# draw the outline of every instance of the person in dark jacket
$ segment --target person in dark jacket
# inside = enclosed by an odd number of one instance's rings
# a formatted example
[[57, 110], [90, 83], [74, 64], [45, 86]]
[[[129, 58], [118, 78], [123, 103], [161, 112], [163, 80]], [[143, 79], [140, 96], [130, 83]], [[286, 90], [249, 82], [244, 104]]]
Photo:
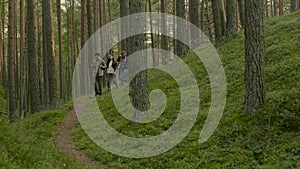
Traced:
[[115, 60], [113, 55], [109, 55], [109, 56], [106, 66], [107, 64], [107, 81], [108, 91], [112, 90], [111, 89], [111, 82], [113, 82], [116, 86], [117, 89], [118, 87], [116, 75], [117, 63]]

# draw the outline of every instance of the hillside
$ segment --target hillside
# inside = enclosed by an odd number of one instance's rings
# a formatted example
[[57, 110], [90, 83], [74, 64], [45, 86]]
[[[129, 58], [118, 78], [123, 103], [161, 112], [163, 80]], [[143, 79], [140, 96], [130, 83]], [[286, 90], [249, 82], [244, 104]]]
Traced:
[[[225, 42], [218, 50], [225, 69], [228, 84], [227, 89], [227, 104], [221, 122], [211, 138], [203, 144], [198, 143], [199, 134], [206, 118], [210, 100], [210, 86], [206, 71], [200, 61], [196, 59], [193, 53], [189, 53], [184, 59], [196, 76], [201, 94], [200, 110], [197, 123], [184, 140], [173, 149], [156, 157], [141, 159], [132, 159], [116, 156], [98, 147], [88, 138], [79, 126], [74, 133], [77, 147], [91, 157], [104, 164], [116, 168], [223, 168], [300, 168], [300, 53], [300, 12], [268, 20], [266, 26], [267, 57], [266, 62], [267, 98], [266, 106], [262, 112], [251, 116], [243, 112], [244, 79], [243, 81], [244, 68], [243, 33], [241, 32], [234, 38]], [[71, 104], [70, 103], [57, 110], [37, 113], [19, 123], [9, 124], [6, 115], [0, 114], [0, 168], [84, 168], [71, 157], [60, 150], [54, 141], [55, 134], [57, 127], [64, 119]], [[179, 107], [179, 91], [175, 89], [176, 83], [171, 77], [161, 71], [149, 70], [149, 77], [150, 85], [148, 90], [159, 88], [165, 92], [168, 100], [166, 110], [158, 120], [153, 123], [136, 125], [120, 116], [113, 107], [113, 103], [110, 95], [105, 95], [98, 98], [99, 106], [108, 122], [118, 131], [130, 136], [141, 137], [156, 135], [164, 131], [172, 125], [177, 116]], [[5, 102], [1, 89], [0, 110], [5, 110]]]
[[[198, 121], [187, 137], [178, 145], [170, 151], [155, 157], [143, 159], [132, 159], [115, 156], [99, 148], [88, 139], [80, 127], [74, 134], [78, 148], [84, 151], [91, 157], [113, 168], [300, 168], [300, 137], [299, 133], [300, 127], [300, 59], [300, 12], [268, 20], [266, 24], [266, 39], [267, 51], [266, 64], [267, 98], [266, 105], [263, 111], [251, 116], [243, 112], [244, 79], [243, 81], [244, 68], [243, 32], [239, 33], [237, 37], [224, 43], [218, 50], [225, 68], [228, 83], [226, 108], [220, 124], [211, 138], [204, 144], [198, 144], [199, 133], [204, 123], [209, 106], [210, 96], [209, 88], [210, 84], [205, 69], [192, 53], [188, 54], [184, 59], [196, 76], [201, 94], [201, 108]], [[116, 109], [112, 108], [113, 104], [110, 94], [98, 99], [99, 106], [110, 125], [120, 132], [129, 136], [140, 137], [154, 136], [164, 131], [170, 127], [176, 118], [180, 104], [179, 93], [174, 80], [165, 73], [155, 70], [148, 71], [149, 82], [148, 90], [159, 88], [166, 93], [168, 101], [164, 114], [156, 121], [150, 124], [133, 124], [118, 114]]]

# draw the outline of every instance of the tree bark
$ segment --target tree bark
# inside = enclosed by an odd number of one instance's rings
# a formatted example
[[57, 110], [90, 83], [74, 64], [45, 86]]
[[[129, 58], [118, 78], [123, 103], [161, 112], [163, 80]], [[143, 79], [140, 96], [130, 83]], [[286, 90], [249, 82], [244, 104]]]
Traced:
[[291, 4], [290, 8], [290, 12], [295, 12], [296, 10], [297, 4], [297, 0], [290, 0], [290, 4]]
[[52, 21], [52, 1], [48, 0], [43, 0], [42, 3], [42, 7], [43, 25], [42, 23], [43, 29], [43, 41], [45, 45], [44, 46], [44, 58], [48, 57], [47, 58], [47, 71], [48, 75], [49, 91], [49, 103], [50, 109], [55, 109], [57, 106], [57, 83], [55, 67], [54, 44], [53, 26]]
[[88, 38], [86, 37], [88, 37], [87, 32], [88, 28], [87, 27], [87, 7], [86, 9], [87, 5], [87, 0], [81, 0], [81, 48], [83, 47]]
[[[127, 16], [129, 13], [129, 0], [120, 0], [120, 11], [121, 17]], [[125, 37], [126, 36], [127, 28], [127, 24], [129, 24], [124, 22], [126, 21], [122, 20], [121, 27], [121, 37]], [[124, 39], [121, 42], [121, 49], [124, 51], [128, 51], [128, 46], [127, 44], [128, 40]]]
[[209, 6], [209, 1], [208, 0], [204, 0], [206, 5], [206, 12], [207, 24], [208, 22], [207, 27], [210, 41], [213, 41], [213, 35], [211, 25], [210, 13]]
[[245, 9], [244, 4], [245, 0], [238, 0], [239, 8], [239, 13], [241, 26], [242, 30], [245, 26]]
[[25, 86], [25, 74], [26, 76], [25, 69], [24, 61], [25, 55], [25, 24], [24, 13], [25, 7], [24, 0], [20, 0], [20, 83], [19, 108], [20, 112], [19, 119], [21, 119], [23, 115], [24, 109], [23, 104], [24, 106], [24, 97], [26, 96], [24, 92]]
[[235, 6], [236, 2], [235, 0], [226, 0], [226, 1], [227, 21], [226, 36], [230, 38], [236, 35], [237, 30], [236, 23], [236, 8], [235, 10], [236, 4]]
[[265, 4], [264, 2], [265, 6], [265, 16], [267, 20], [269, 17], [269, 13], [268, 4], [268, 0], [265, 0]]
[[[274, 17], [273, 7], [274, 5], [273, 4], [273, 0], [270, 0], [270, 11], [271, 17]], [[269, 0], [265, 1], [268, 3], [265, 5], [268, 5]]]
[[[151, 36], [150, 34], [151, 38], [151, 42], [152, 52], [152, 58], [153, 66], [154, 68], [157, 64], [156, 63], [156, 57], [154, 52], [155, 46], [154, 38], [153, 29], [152, 17], [150, 13], [150, 26]], [[152, 5], [150, 0], [148, 0], [149, 6], [149, 12], [152, 12]]]
[[2, 65], [1, 65], [3, 70], [2, 71], [2, 84], [5, 90], [6, 96], [5, 96], [7, 100], [8, 96], [7, 98], [8, 90], [7, 92], [8, 87], [7, 86], [8, 82], [7, 75], [7, 67], [5, 53], [5, 40], [4, 36], [5, 30], [5, 0], [2, 0], [2, 7], [1, 11], [2, 15], [1, 20], [1, 25], [2, 29], [1, 32], [3, 40], [2, 41], [2, 47], [1, 45], [2, 51], [2, 55], [0, 57], [2, 57]]
[[38, 64], [38, 68], [37, 73], [38, 71], [39, 86], [40, 96], [39, 96], [41, 104], [43, 104], [44, 103], [43, 98], [43, 70], [43, 59], [42, 42], [42, 28], [40, 18], [41, 13], [40, 8], [40, 7], [37, 2], [37, 33], [38, 33], [37, 38], [37, 48]]
[[59, 67], [60, 85], [60, 99], [63, 104], [66, 100], [65, 89], [65, 81], [64, 66], [62, 52], [62, 30], [61, 7], [61, 0], [57, 0], [56, 4], [57, 6], [57, 11], [58, 33], [59, 52]]
[[[200, 17], [198, 12], [199, 0], [190, 0], [189, 5], [189, 14], [190, 22], [194, 25], [198, 27], [199, 27], [199, 17]], [[199, 31], [197, 30], [192, 29], [192, 25], [190, 29], [191, 30], [190, 35], [191, 35], [190, 40], [191, 38], [191, 45], [194, 46], [199, 45], [196, 43], [200, 37]]]
[[218, 6], [219, 14], [220, 22], [221, 26], [222, 36], [225, 36], [226, 32], [226, 22], [225, 9], [224, 0], [218, 0]]
[[219, 12], [220, 12], [218, 9], [218, 0], [212, 0], [212, 4], [213, 18], [215, 33], [215, 38], [216, 46], [219, 47], [222, 42], [222, 28], [220, 19], [219, 15], [220, 16]]
[[40, 104], [39, 93], [39, 88], [38, 75], [37, 68], [38, 66], [36, 60], [37, 60], [36, 55], [36, 30], [35, 11], [35, 7], [34, 0], [27, 0], [28, 5], [27, 12], [27, 21], [28, 27], [27, 31], [28, 48], [27, 46], [28, 52], [28, 57], [29, 67], [28, 65], [29, 71], [29, 84], [30, 104], [31, 112], [33, 113], [37, 112], [41, 110]]
[[279, 0], [279, 15], [283, 15], [284, 11], [284, 0]]
[[274, 10], [273, 8], [274, 16], [277, 16], [277, 7], [278, 9], [277, 5], [277, 1], [275, 0], [273, 0], [273, 6]]
[[[180, 18], [185, 19], [185, 0], [176, 0], [176, 16], [178, 17], [182, 17]], [[187, 53], [188, 49], [186, 45], [181, 42], [182, 41], [177, 40], [176, 43], [176, 50], [175, 54], [180, 57], [184, 56]], [[188, 35], [186, 31], [186, 26], [184, 25], [180, 25], [176, 23], [177, 27], [177, 31], [176, 31], [178, 40], [179, 39], [183, 39], [188, 37]]]
[[263, 4], [264, 4], [263, 0], [246, 0], [245, 3], [245, 16], [246, 21], [245, 28], [245, 83], [246, 87], [245, 94], [245, 111], [250, 114], [257, 113], [261, 110], [265, 102], [266, 93], [265, 80], [265, 58], [266, 54], [265, 43], [264, 22], [263, 9]]
[[[3, 52], [4, 54], [3, 50], [2, 45], [3, 47], [3, 43], [2, 28], [2, 19], [0, 22], [0, 71], [2, 84], [4, 83], [2, 82], [6, 79], [4, 79], [4, 75], [3, 70], [4, 72], [4, 65], [3, 67], [4, 63], [4, 57]], [[2, 17], [4, 13], [1, 13], [1, 15]]]
[[15, 73], [16, 47], [16, 41], [15, 37], [16, 27], [15, 23], [16, 11], [15, 7], [16, 5], [16, 1], [14, 0], [9, 0], [8, 4], [9, 8], [8, 19], [8, 47], [7, 51], [8, 61], [8, 85], [9, 83], [8, 90], [9, 95], [8, 100], [8, 104], [9, 120], [10, 122], [14, 122], [17, 120], [16, 115], [17, 106], [15, 82]]
[[[130, 84], [132, 91], [132, 99], [134, 120], [138, 120], [137, 119], [139, 115], [138, 112], [146, 112], [147, 110], [147, 104], [148, 100], [147, 93], [147, 73], [148, 72], [144, 71], [138, 74], [131, 80]], [[133, 53], [144, 49], [144, 40], [145, 38], [143, 34], [139, 34], [141, 35], [136, 35], [131, 38], [130, 37], [131, 43], [131, 49], [129, 54], [133, 54]], [[136, 66], [143, 66], [143, 67], [147, 65], [147, 59], [144, 57], [138, 57], [138, 58], [134, 60], [130, 60], [130, 55], [129, 58], [129, 75], [136, 71], [138, 67]], [[130, 10], [130, 14], [144, 12], [144, 5], [143, 0], [131, 0], [129, 3]], [[134, 19], [135, 23], [139, 23], [139, 25], [133, 25], [139, 27], [144, 27], [144, 22], [140, 21], [135, 20], [138, 18], [131, 18]]]
[[200, 23], [201, 27], [200, 25], [201, 29], [201, 34], [202, 32], [201, 37], [202, 38], [204, 38], [205, 25], [204, 27], [205, 24], [204, 19], [205, 15], [204, 17], [204, 12], [205, 8], [204, 10], [205, 0], [201, 0], [201, 5], [200, 14], [201, 18], [200, 16], [200, 21], [201, 25]]
[[[167, 51], [169, 51], [167, 40], [167, 36], [164, 35], [162, 35], [167, 33], [166, 20], [166, 19], [165, 15], [162, 15], [161, 20], [161, 29], [162, 33], [161, 40], [161, 49]], [[167, 13], [166, 6], [166, 2], [165, 0], [161, 0], [161, 12], [162, 14], [166, 14]], [[166, 64], [167, 60], [167, 56], [163, 55], [162, 56], [162, 64]]]
[[91, 0], [86, 0], [86, 3], [87, 7], [86, 5], [87, 11], [87, 20], [88, 34], [87, 39], [91, 37], [93, 33], [93, 28], [92, 19], [93, 21], [92, 17], [91, 2]]

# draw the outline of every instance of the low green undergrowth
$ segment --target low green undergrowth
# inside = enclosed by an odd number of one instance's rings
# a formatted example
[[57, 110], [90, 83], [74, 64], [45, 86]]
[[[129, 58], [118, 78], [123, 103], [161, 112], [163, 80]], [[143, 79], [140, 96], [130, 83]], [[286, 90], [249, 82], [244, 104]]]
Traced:
[[[201, 95], [200, 109], [197, 123], [183, 141], [171, 150], [158, 156], [144, 159], [131, 159], [114, 155], [97, 146], [88, 138], [80, 127], [75, 131], [74, 135], [78, 148], [84, 151], [91, 157], [113, 168], [233, 168], [300, 168], [300, 97], [300, 12], [296, 13], [271, 19], [266, 22], [266, 41], [267, 51], [266, 64], [267, 98], [265, 108], [259, 113], [251, 116], [244, 113], [243, 107], [244, 85], [244, 38], [242, 32], [232, 39], [227, 41], [218, 49], [227, 77], [227, 104], [221, 122], [211, 138], [203, 144], [198, 143], [199, 134], [206, 118], [209, 106], [210, 96], [210, 86], [207, 74], [201, 62], [191, 53], [182, 59], [189, 65], [197, 79]], [[167, 75], [158, 71], [148, 70], [149, 82], [148, 90], [159, 88], [166, 93], [168, 101], [166, 110], [157, 121], [147, 124], [134, 124], [118, 114], [110, 95], [106, 95], [98, 98], [99, 106], [109, 124], [118, 131], [128, 136], [143, 137], [157, 135], [170, 127], [176, 118], [180, 107], [180, 95], [176, 88], [176, 83]]]
[[54, 141], [54, 137], [57, 127], [66, 116], [67, 111], [71, 105], [70, 103], [56, 110], [52, 111], [46, 111], [37, 113], [27, 118], [20, 122], [9, 124], [7, 121], [7, 117], [0, 117], [0, 129], [1, 133], [0, 138], [0, 168], [10, 169], [22, 168], [51, 169], [58, 168], [56, 169], [65, 168], [83, 168], [75, 162], [75, 160], [68, 155], [62, 152], [56, 145]]

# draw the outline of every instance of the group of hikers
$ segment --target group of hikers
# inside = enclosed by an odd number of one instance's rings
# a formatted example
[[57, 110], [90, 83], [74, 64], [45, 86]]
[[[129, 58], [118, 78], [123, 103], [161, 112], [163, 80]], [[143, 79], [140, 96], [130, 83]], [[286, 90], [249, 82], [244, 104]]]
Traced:
[[[107, 81], [107, 85], [109, 93], [111, 90], [111, 84], [114, 83], [116, 87], [117, 88], [118, 88], [117, 77], [117, 73], [120, 78], [122, 82], [122, 86], [126, 81], [126, 77], [128, 70], [128, 61], [127, 56], [125, 51], [123, 51], [118, 57], [116, 61], [114, 57], [111, 53], [109, 56], [107, 62], [105, 62], [102, 57], [101, 59], [100, 53], [95, 53], [95, 58], [93, 62], [91, 68], [92, 66], [93, 77], [95, 77], [95, 84], [94, 82], [95, 88], [95, 95], [102, 95], [103, 83], [103, 77], [106, 71]], [[119, 70], [118, 72], [116, 71]]]

